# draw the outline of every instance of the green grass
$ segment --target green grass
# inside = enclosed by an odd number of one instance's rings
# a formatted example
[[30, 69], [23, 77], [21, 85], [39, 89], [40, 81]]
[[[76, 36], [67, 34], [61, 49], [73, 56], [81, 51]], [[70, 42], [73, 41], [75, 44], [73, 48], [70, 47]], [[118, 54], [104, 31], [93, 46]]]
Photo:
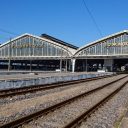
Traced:
[[115, 128], [120, 128], [123, 117], [125, 117], [125, 115], [127, 111], [128, 110], [124, 110], [124, 112], [123, 112], [121, 117], [115, 122], [114, 127]]

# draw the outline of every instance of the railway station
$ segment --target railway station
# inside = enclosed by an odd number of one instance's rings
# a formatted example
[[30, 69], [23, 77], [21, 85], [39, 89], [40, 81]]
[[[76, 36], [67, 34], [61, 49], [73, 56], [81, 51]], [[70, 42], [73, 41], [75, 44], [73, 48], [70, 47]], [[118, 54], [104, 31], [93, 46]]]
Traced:
[[60, 0], [62, 1], [45, 0], [17, 1], [2, 0], [0, 11], [1, 15], [0, 26], [0, 128], [128, 128], [128, 25], [127, 10], [128, 1], [114, 0], [109, 1], [109, 0], [97, 2], [98, 1], [74, 0]]
[[0, 47], [0, 69], [17, 70], [26, 70], [55, 71], [70, 71], [74, 72], [89, 71], [103, 71], [107, 72], [118, 71], [124, 71], [126, 67], [128, 64], [128, 31], [126, 30], [119, 32], [108, 36], [90, 43], [82, 47], [78, 48], [78, 47], [53, 37], [46, 34], [42, 34], [41, 36], [37, 36], [33, 35], [27, 33], [13, 39], [11, 39], [5, 43], [3, 43]]
[[0, 68], [2, 69], [0, 73], [0, 99], [1, 97], [0, 106], [0, 128], [12, 128], [16, 127], [29, 128], [45, 127], [68, 128], [77, 127], [81, 128], [90, 126], [97, 127], [105, 126], [107, 128], [121, 125], [127, 126], [126, 121], [127, 114], [128, 94], [128, 75], [125, 73], [117, 73], [114, 71], [124, 71], [127, 65], [128, 45], [127, 41], [128, 35], [128, 31], [122, 31], [93, 42], [86, 45], [80, 48], [45, 34], [38, 36], [28, 34], [24, 34], [8, 41], [0, 46]]

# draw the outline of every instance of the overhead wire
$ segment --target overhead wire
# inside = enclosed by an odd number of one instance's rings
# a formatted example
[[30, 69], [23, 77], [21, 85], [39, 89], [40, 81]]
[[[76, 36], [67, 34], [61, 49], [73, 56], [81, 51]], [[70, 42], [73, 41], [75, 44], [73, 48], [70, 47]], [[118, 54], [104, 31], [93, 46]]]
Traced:
[[[8, 35], [18, 36], [19, 34], [12, 32], [9, 31], [4, 29], [0, 28], [0, 32], [10, 34]], [[0, 34], [0, 38], [4, 39], [5, 40], [9, 40], [13, 37], [11, 36], [6, 36], [2, 34]]]
[[6, 33], [13, 35], [18, 36], [19, 34], [13, 32], [7, 31], [9, 30], [5, 30], [1, 28], [0, 27], [0, 31]]
[[83, 4], [87, 11], [90, 16], [90, 17], [92, 20], [96, 28], [100, 35], [101, 37], [102, 35], [102, 33], [95, 19], [87, 5], [85, 1], [86, 0], [82, 0], [83, 2]]
[[2, 34], [2, 37], [0, 34], [0, 38], [1, 38], [5, 40], [9, 40], [10, 38], [9, 37], [5, 37], [4, 35], [4, 38]]

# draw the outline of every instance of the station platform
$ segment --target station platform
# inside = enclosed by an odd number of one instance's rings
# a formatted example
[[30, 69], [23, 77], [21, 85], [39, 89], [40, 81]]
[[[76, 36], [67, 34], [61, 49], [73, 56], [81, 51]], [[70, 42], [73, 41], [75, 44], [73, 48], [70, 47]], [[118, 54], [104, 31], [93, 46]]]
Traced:
[[47, 84], [59, 82], [66, 81], [77, 80], [82, 79], [95, 77], [100, 76], [109, 75], [114, 73], [111, 72], [106, 72], [102, 73], [96, 72], [73, 72], [75, 73], [69, 72], [45, 72], [47, 73], [43, 72], [5, 72], [7, 73], [3, 72], [0, 72], [0, 90], [5, 89], [13, 88], [17, 88], [27, 86], [41, 84]]

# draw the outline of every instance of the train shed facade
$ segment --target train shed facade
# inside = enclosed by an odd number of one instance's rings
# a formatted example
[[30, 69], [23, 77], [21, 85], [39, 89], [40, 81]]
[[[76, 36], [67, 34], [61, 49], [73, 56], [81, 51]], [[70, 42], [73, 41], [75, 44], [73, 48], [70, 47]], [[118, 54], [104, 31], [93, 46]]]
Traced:
[[74, 61], [75, 65], [74, 70], [79, 71], [95, 71], [99, 70], [112, 71], [117, 71], [124, 70], [123, 67], [124, 66], [128, 63], [128, 31], [126, 30], [119, 32], [108, 36], [104, 38], [98, 40], [88, 44], [83, 47], [79, 48], [74, 55]]
[[14, 70], [18, 69], [25, 70], [38, 70], [51, 71], [62, 68], [66, 70], [71, 70], [70, 67], [71, 64], [70, 59], [72, 55], [76, 52], [76, 49], [79, 48], [75, 46], [45, 34], [42, 34], [41, 37], [33, 35], [26, 33], [9, 41], [5, 43], [0, 46], [0, 68], [2, 69], [6, 69], [10, 70], [10, 69]]
[[0, 69], [17, 70], [29, 70], [54, 71], [58, 70], [62, 71], [96, 71], [100, 70], [105, 71], [119, 71], [124, 70], [124, 66], [128, 64], [128, 31], [126, 30], [119, 32], [108, 36], [90, 43], [84, 46], [79, 48], [73, 45], [53, 37], [46, 34], [42, 34], [41, 36], [37, 36], [33, 35], [27, 33], [15, 38], [10, 40], [4, 44], [0, 45]]

